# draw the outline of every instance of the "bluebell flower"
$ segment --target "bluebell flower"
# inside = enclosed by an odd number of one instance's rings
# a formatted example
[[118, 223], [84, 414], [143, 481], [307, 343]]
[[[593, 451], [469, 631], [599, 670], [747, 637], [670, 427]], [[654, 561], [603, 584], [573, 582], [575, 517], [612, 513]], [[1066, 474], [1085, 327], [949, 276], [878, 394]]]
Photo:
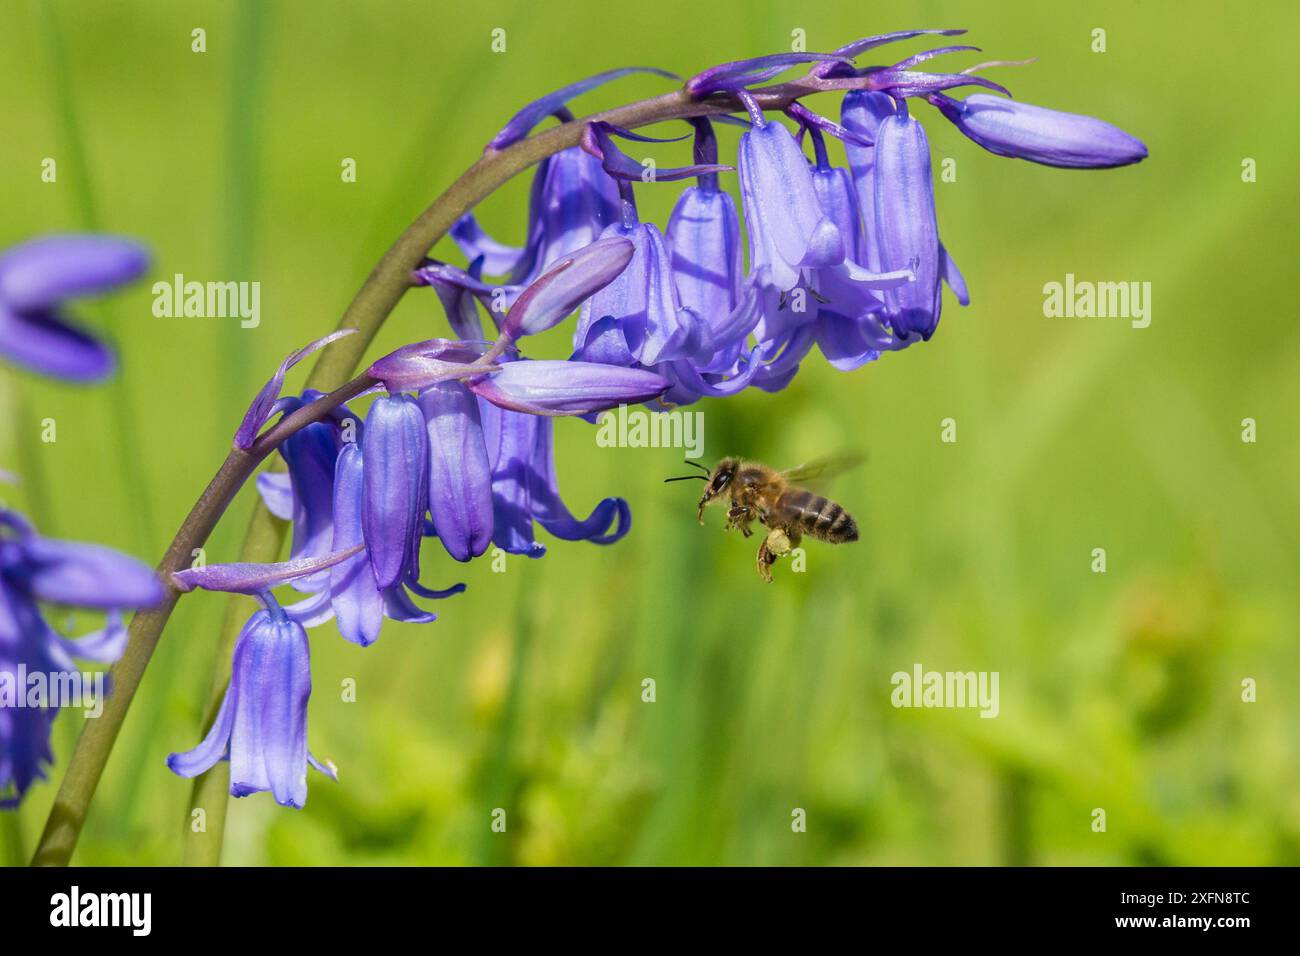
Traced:
[[423, 417], [414, 399], [404, 394], [380, 396], [372, 403], [367, 417], [362, 447], [365, 461], [363, 533], [378, 588], [385, 589], [405, 579], [418, 577], [418, 557], [427, 497], [429, 461], [428, 440]]
[[[882, 270], [877, 209], [877, 190], [889, 191], [890, 185], [877, 186], [875, 145], [883, 121], [895, 116], [897, 112], [893, 98], [880, 92], [854, 90], [845, 95], [842, 106], [843, 125], [854, 134], [854, 139], [845, 139], [845, 148], [855, 189], [862, 212], [863, 238], [861, 256], [856, 260], [876, 271]], [[970, 301], [964, 279], [942, 242], [937, 239], [939, 260], [938, 271], [940, 277], [952, 290], [960, 305], [968, 305]], [[874, 326], [855, 339], [851, 331], [842, 327], [836, 331], [849, 337], [840, 342], [841, 349], [852, 352], [854, 347], [847, 342], [880, 339]], [[919, 340], [916, 336], [892, 336], [886, 325], [885, 338], [876, 348], [896, 348], [905, 347]]]
[[[335, 466], [343, 441], [340, 434], [339, 419], [332, 419], [314, 423], [296, 432], [280, 445], [279, 451], [287, 466], [287, 474], [269, 473], [259, 476], [259, 487], [265, 488], [289, 486], [289, 512], [285, 517], [292, 522], [291, 558], [318, 558], [332, 552], [333, 521], [332, 486]], [[322, 393], [309, 389], [300, 397], [283, 402], [282, 410], [286, 415], [322, 397]], [[308, 578], [294, 583], [300, 590], [317, 591], [321, 581]], [[360, 422], [354, 419], [351, 426], [358, 438], [361, 431]], [[343, 407], [339, 413], [347, 414]]]
[[738, 162], [743, 206], [749, 239], [749, 271], [780, 291], [790, 291], [799, 283], [805, 268], [832, 266], [845, 260], [845, 239], [832, 221], [825, 215], [819, 203], [809, 163], [793, 137], [781, 123], [764, 121], [759, 113], [751, 130], [741, 136]]
[[618, 282], [635, 257], [636, 243], [616, 234], [598, 240], [577, 250], [552, 266], [524, 289], [512, 305], [501, 325], [501, 335], [507, 344], [522, 336], [538, 334], [554, 327], [594, 294], [599, 295]]
[[992, 153], [1065, 168], [1107, 168], [1137, 163], [1148, 156], [1144, 143], [1117, 127], [1090, 116], [1067, 113], [986, 94], [974, 94], [961, 101], [937, 93], [928, 98], [962, 133]]
[[577, 147], [571, 147], [543, 160], [535, 173], [530, 201], [525, 246], [513, 247], [499, 242], [483, 231], [472, 214], [466, 214], [453, 226], [450, 235], [470, 262], [481, 260], [481, 271], [488, 275], [504, 277], [499, 303], [507, 308], [522, 288], [538, 277], [559, 260], [598, 239], [607, 227], [619, 220], [619, 195], [616, 183], [603, 169], [600, 160]]
[[674, 280], [671, 261], [663, 235], [655, 224], [636, 221], [635, 212], [629, 210], [624, 220], [610, 227], [605, 236], [620, 236], [630, 241], [635, 250], [630, 262], [616, 279], [587, 299], [574, 332], [574, 348], [581, 348], [592, 322], [607, 316], [617, 316], [630, 350], [636, 361], [647, 367], [683, 358], [708, 361], [714, 350], [709, 325], [701, 315], [681, 304]]
[[636, 248], [631, 260], [619, 277], [587, 299], [575, 329], [572, 362], [590, 362], [655, 373], [667, 382], [663, 402], [686, 405], [706, 395], [720, 397], [742, 391], [762, 368], [756, 351], [746, 349], [746, 338], [755, 327], [768, 303], [775, 303], [778, 295], [765, 283], [741, 279], [738, 218], [732, 199], [718, 188], [716, 144], [708, 121], [696, 120], [696, 186], [689, 189], [669, 220], [670, 239], [653, 224], [639, 222], [630, 185], [625, 185], [622, 220], [607, 231], [607, 237], [621, 235]]
[[[705, 172], [697, 177], [697, 184], [683, 191], [669, 217], [665, 235], [671, 256], [671, 275], [682, 306], [704, 319], [715, 351], [711, 359], [698, 365], [701, 372], [725, 373], [736, 366], [753, 323], [745, 324], [745, 318], [757, 316], [756, 310], [742, 311], [744, 273], [739, 213], [730, 194], [721, 189], [717, 172]], [[695, 160], [700, 165], [717, 164], [717, 142], [710, 121], [701, 118], [692, 120], [695, 130]]]
[[[664, 389], [664, 381], [651, 373], [576, 362], [514, 361], [503, 364], [501, 375], [468, 384], [445, 382], [424, 390], [416, 400], [427, 427], [429, 528], [453, 559], [464, 562], [485, 552], [490, 542], [506, 552], [539, 556], [546, 550], [532, 535], [533, 520], [561, 539], [611, 543], [627, 532], [631, 516], [623, 499], [606, 499], [584, 520], [575, 519], [561, 499], [554, 475], [551, 418], [609, 408], [623, 401], [641, 401]], [[609, 390], [611, 376], [626, 381], [634, 375], [651, 385], [620, 395]], [[335, 537], [335, 551], [352, 541]], [[594, 385], [584, 385], [581, 375], [593, 376]], [[337, 566], [334, 576], [345, 574], [346, 565]], [[336, 528], [341, 509], [336, 499]], [[340, 458], [340, 477], [345, 464]]]
[[940, 251], [928, 141], [920, 122], [904, 113], [898, 113], [880, 122], [875, 145], [875, 216], [881, 266], [886, 271], [912, 269], [915, 280], [885, 292], [886, 314], [895, 333], [905, 339], [916, 334], [928, 340], [939, 321], [941, 302]]
[[[163, 598], [163, 587], [153, 572], [145, 565], [108, 548], [49, 539], [39, 535], [22, 516], [8, 509], [0, 509], [0, 807], [14, 807], [36, 780], [45, 778], [44, 766], [53, 760], [48, 738], [57, 710], [57, 701], [46, 707], [19, 707], [10, 696], [26, 694], [21, 675], [43, 675], [48, 686], [56, 686], [60, 676], [76, 671], [73, 657], [109, 665], [126, 649], [127, 633], [120, 614], [125, 610], [156, 606]], [[50, 625], [40, 606], [45, 603], [107, 611], [107, 624], [102, 630], [73, 641], [63, 636]]]
[[[311, 628], [335, 619], [342, 637], [365, 647], [377, 639], [383, 618], [427, 624], [437, 616], [416, 606], [409, 593], [437, 599], [464, 591], [463, 583], [444, 589], [429, 589], [419, 582], [418, 550], [428, 504], [418, 486], [429, 465], [416, 462], [409, 475], [403, 469], [404, 461], [390, 457], [396, 441], [389, 427], [383, 441], [370, 440], [369, 447], [377, 462], [375, 474], [389, 476], [399, 488], [395, 494], [375, 478], [366, 479], [362, 448], [369, 433], [343, 406], [333, 420], [317, 424], [327, 431], [305, 440], [313, 454], [289, 453], [289, 475], [272, 473], [259, 476], [258, 488], [271, 513], [294, 523], [294, 541], [312, 540], [312, 548], [293, 547], [288, 561], [268, 564], [213, 565], [172, 575], [182, 591], [195, 587], [259, 595], [284, 583], [313, 596], [285, 608], [286, 615]], [[398, 564], [397, 578], [381, 587], [375, 567]], [[375, 414], [378, 421], [407, 417], [404, 408], [394, 413], [392, 402]], [[286, 412], [315, 397], [311, 392], [289, 403]], [[370, 516], [373, 549], [364, 531], [367, 512]], [[310, 535], [298, 535], [299, 523], [313, 531]], [[342, 435], [346, 427], [357, 440], [348, 442]], [[419, 429], [425, 427], [422, 414], [417, 420]], [[296, 434], [301, 435], [318, 425], [312, 425]], [[408, 433], [402, 438], [420, 443]]]
[[311, 691], [310, 649], [306, 630], [272, 601], [269, 607], [256, 611], [241, 631], [234, 648], [231, 679], [216, 718], [202, 742], [192, 750], [168, 755], [167, 766], [181, 777], [195, 777], [225, 758], [230, 760], [230, 794], [239, 797], [270, 790], [278, 804], [293, 808], [304, 807], [307, 796], [307, 769], [309, 764], [332, 778], [337, 778], [333, 764], [317, 760], [307, 748], [307, 706]]
[[[371, 555], [364, 551], [342, 560], [331, 569], [328, 589], [329, 611], [335, 618], [340, 632], [346, 640], [366, 647], [377, 639], [384, 618], [410, 623], [428, 623], [436, 620], [436, 615], [419, 607], [411, 598], [411, 593], [433, 599], [440, 599], [465, 591], [465, 584], [457, 584], [441, 590], [427, 588], [418, 581], [418, 567], [413, 563], [394, 584], [384, 587], [378, 585]], [[335, 478], [333, 546], [336, 554], [344, 555], [364, 543], [367, 514], [371, 514], [369, 464], [360, 445], [350, 444], [339, 455]], [[414, 530], [417, 536], [410, 545], [418, 560], [419, 536], [423, 531], [423, 517], [428, 502], [420, 500], [411, 503], [413, 519], [419, 521]], [[407, 520], [407, 516], [399, 516], [399, 525]], [[317, 624], [321, 617], [310, 621]]]
[[699, 184], [687, 188], [679, 198], [669, 218], [665, 236], [671, 257], [671, 275], [681, 306], [704, 319], [713, 340], [734, 339], [722, 325], [740, 303], [743, 274], [741, 233], [738, 213], [731, 195], [717, 186], [715, 181], [709, 184], [703, 176]]
[[622, 405], [649, 401], [664, 393], [668, 380], [648, 369], [615, 367], [598, 363], [570, 360], [519, 360], [502, 364], [500, 372], [467, 381], [468, 387], [478, 396], [504, 409], [545, 417], [590, 415]]
[[879, 243], [875, 218], [875, 154], [874, 147], [880, 123], [895, 113], [895, 103], [892, 97], [880, 92], [863, 90], [850, 90], [844, 95], [841, 106], [842, 125], [854, 135], [843, 141], [862, 219], [861, 239], [856, 260], [869, 268], [880, 271]]
[[916, 281], [911, 265], [893, 272], [879, 272], [879, 256], [872, 265], [868, 251], [866, 223], [855, 184], [847, 171], [830, 165], [820, 129], [810, 128], [816, 155], [812, 178], [821, 208], [845, 238], [846, 257], [841, 264], [808, 271], [807, 283], [809, 294], [805, 303], [816, 316], [810, 335], [833, 367], [848, 371], [878, 357], [882, 351], [903, 348], [911, 341], [892, 332], [885, 313], [885, 292]]
[[0, 357], [38, 373], [69, 381], [92, 382], [106, 378], [115, 368], [115, 358], [109, 346], [66, 319], [66, 300], [107, 292], [140, 277], [148, 267], [149, 256], [141, 246], [128, 240], [99, 235], [61, 235], [32, 240], [0, 253]]
[[449, 381], [434, 385], [420, 394], [418, 402], [426, 424], [430, 456], [429, 509], [433, 532], [453, 559], [464, 562], [485, 552], [491, 540], [493, 525], [492, 471], [483, 437], [479, 400], [463, 383]]

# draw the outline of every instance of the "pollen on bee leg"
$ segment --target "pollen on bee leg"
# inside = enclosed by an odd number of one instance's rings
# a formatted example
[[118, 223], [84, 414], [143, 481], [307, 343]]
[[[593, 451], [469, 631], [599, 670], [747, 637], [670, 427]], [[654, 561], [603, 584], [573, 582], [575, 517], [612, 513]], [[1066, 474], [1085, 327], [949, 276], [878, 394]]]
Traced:
[[783, 529], [775, 528], [768, 533], [758, 551], [756, 562], [759, 575], [769, 584], [772, 580], [771, 567], [779, 557], [790, 552], [793, 546], [789, 536]]

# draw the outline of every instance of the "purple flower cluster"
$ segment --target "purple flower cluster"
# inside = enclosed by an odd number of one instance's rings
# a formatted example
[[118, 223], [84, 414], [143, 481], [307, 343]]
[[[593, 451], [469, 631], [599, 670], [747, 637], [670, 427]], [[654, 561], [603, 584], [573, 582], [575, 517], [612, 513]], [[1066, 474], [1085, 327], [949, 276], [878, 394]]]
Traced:
[[[453, 336], [406, 345], [370, 366], [376, 396], [363, 420], [343, 404], [279, 444], [286, 471], [261, 475], [259, 489], [271, 512], [293, 524], [291, 556], [281, 563], [216, 565], [176, 573], [176, 585], [253, 594], [263, 603], [237, 640], [229, 689], [211, 731], [197, 749], [168, 758], [176, 774], [194, 776], [228, 755], [236, 796], [269, 790], [283, 806], [303, 806], [308, 765], [334, 773], [306, 749], [306, 708], [311, 685], [307, 629], [333, 619], [344, 639], [365, 646], [376, 641], [384, 618], [419, 623], [435, 619], [417, 600], [446, 598], [465, 587], [432, 588], [422, 580], [422, 542], [435, 537], [453, 560], [466, 563], [493, 545], [511, 554], [542, 555], [536, 525], [559, 539], [612, 544], [631, 527], [627, 501], [605, 498], [584, 520], [574, 516], [560, 497], [553, 461], [552, 418], [590, 416], [622, 404], [653, 402], [660, 408], [759, 389], [784, 389], [814, 346], [836, 369], [849, 370], [932, 337], [939, 321], [945, 284], [966, 304], [965, 283], [939, 238], [927, 138], [908, 101], [925, 98], [972, 140], [994, 153], [1057, 166], [1103, 167], [1135, 162], [1147, 155], [1142, 143], [1103, 122], [980, 94], [958, 101], [946, 92], [969, 84], [1006, 92], [973, 74], [918, 73], [911, 67], [962, 46], [928, 51], [886, 67], [854, 68], [854, 57], [887, 42], [939, 31], [910, 31], [865, 39], [829, 54], [785, 54], [720, 65], [687, 81], [686, 93], [714, 115], [715, 99], [747, 114], [725, 118], [744, 126], [736, 161], [741, 205], [719, 184], [724, 173], [711, 121], [693, 116], [694, 163], [677, 169], [651, 169], [625, 155], [617, 141], [648, 138], [602, 121], [585, 123], [580, 144], [542, 160], [534, 176], [523, 246], [513, 247], [493, 239], [467, 214], [450, 233], [470, 261], [467, 270], [429, 259], [413, 275], [414, 283], [434, 289], [446, 313]], [[786, 97], [797, 134], [759, 107], [765, 91], [751, 89], [796, 64], [812, 64], [799, 93], [844, 89], [840, 123], [820, 116]], [[265, 424], [324, 399], [319, 393], [280, 398], [286, 370], [343, 331], [290, 355], [254, 401], [235, 438], [238, 448], [253, 449]], [[548, 115], [569, 123], [568, 98], [630, 71], [615, 70], [566, 87], [523, 108], [488, 146], [490, 152], [519, 142]], [[663, 229], [639, 217], [633, 183], [691, 179]], [[579, 310], [568, 361], [531, 360], [520, 354], [521, 341], [558, 325]], [[844, 140], [849, 169], [831, 164], [825, 136]], [[287, 584], [302, 598], [282, 606], [271, 591]], [[485, 339], [481, 310], [493, 321], [495, 339]]]
[[[306, 771], [309, 765], [333, 776], [332, 764], [314, 759], [306, 747], [306, 709], [311, 686], [307, 629], [334, 620], [344, 639], [365, 647], [377, 640], [384, 618], [421, 624], [436, 620], [416, 599], [436, 600], [462, 592], [464, 584], [433, 589], [421, 581], [421, 544], [435, 537], [453, 560], [467, 562], [494, 545], [505, 552], [540, 557], [546, 549], [535, 537], [536, 524], [557, 538], [612, 544], [630, 529], [630, 509], [622, 498], [606, 498], [584, 519], [575, 518], [560, 496], [553, 462], [551, 417], [594, 413], [627, 402], [647, 402], [663, 392], [668, 383], [651, 372], [584, 362], [529, 361], [514, 354], [513, 339], [551, 326], [623, 270], [632, 254], [628, 242], [597, 241], [555, 264], [518, 293], [495, 346], [449, 338], [411, 344], [377, 361], [370, 369], [378, 391], [363, 420], [344, 404], [331, 409], [329, 417], [293, 432], [278, 448], [287, 470], [260, 475], [258, 488], [271, 513], [293, 524], [289, 559], [280, 563], [212, 565], [172, 575], [184, 591], [196, 587], [255, 595], [262, 604], [237, 639], [229, 688], [213, 727], [195, 750], [170, 755], [167, 765], [180, 776], [195, 776], [225, 757], [231, 761], [231, 793], [238, 796], [269, 790], [282, 806], [302, 807], [306, 797]], [[324, 398], [318, 391], [282, 398], [278, 394], [286, 371], [333, 336], [290, 355], [255, 400], [236, 436], [236, 444], [250, 449], [265, 423]], [[271, 589], [287, 584], [305, 596], [286, 606], [277, 601]]]
[[[73, 657], [105, 665], [116, 660], [125, 648], [127, 634], [120, 615], [122, 610], [154, 606], [163, 598], [163, 589], [155, 574], [143, 564], [108, 548], [41, 537], [20, 514], [0, 507], [0, 807], [15, 807], [33, 782], [44, 777], [44, 765], [53, 761], [49, 742], [50, 730], [60, 707], [70, 702], [59, 697], [77, 670]], [[107, 624], [102, 630], [73, 641], [62, 635], [50, 623], [41, 606], [47, 604], [107, 611]]]
[[[635, 250], [623, 275], [585, 302], [573, 336], [574, 359], [655, 371], [670, 383], [664, 399], [675, 404], [734, 394], [751, 386], [775, 392], [788, 384], [814, 345], [835, 369], [850, 370], [931, 337], [938, 326], [945, 284], [962, 305], [969, 302], [964, 280], [939, 238], [927, 137], [908, 100], [925, 99], [967, 136], [993, 153], [1055, 166], [1100, 168], [1135, 163], [1147, 155], [1142, 143], [1108, 123], [979, 93], [958, 101], [944, 91], [972, 84], [1006, 93], [1001, 86], [971, 74], [927, 74], [911, 69], [933, 57], [973, 47], [942, 47], [885, 67], [853, 68], [853, 57], [887, 43], [927, 34], [956, 35], [960, 30], [920, 30], [867, 38], [829, 54], [782, 54], [718, 66], [689, 80], [686, 88], [699, 99], [731, 93], [749, 109], [743, 125], [736, 163], [742, 211], [719, 183], [718, 149], [708, 119], [695, 118], [695, 166], [669, 170], [646, 169], [619, 152], [613, 137], [647, 139], [601, 122], [589, 123], [581, 144], [542, 161], [534, 178], [524, 247], [512, 248], [488, 236], [470, 213], [456, 224], [451, 235], [471, 263], [468, 271], [431, 261], [416, 277], [436, 289], [456, 323], [477, 329], [471, 297], [477, 297], [494, 317], [517, 296], [520, 282], [596, 237], [625, 237]], [[795, 104], [787, 109], [798, 136], [758, 107], [754, 86], [801, 62], [811, 64], [810, 89], [845, 89], [839, 124]], [[638, 219], [631, 183], [672, 181], [693, 174], [697, 181], [680, 195], [664, 229]], [[564, 121], [563, 99], [552, 95], [520, 114], [492, 144], [493, 148], [519, 139], [550, 111]], [[825, 142], [826, 133], [844, 141], [849, 169], [832, 166]], [[562, 93], [580, 92], [614, 75], [603, 74]], [[749, 246], [747, 264], [742, 261], [741, 213]], [[496, 286], [482, 280], [483, 273], [506, 277]], [[811, 142], [811, 159], [800, 144]]]

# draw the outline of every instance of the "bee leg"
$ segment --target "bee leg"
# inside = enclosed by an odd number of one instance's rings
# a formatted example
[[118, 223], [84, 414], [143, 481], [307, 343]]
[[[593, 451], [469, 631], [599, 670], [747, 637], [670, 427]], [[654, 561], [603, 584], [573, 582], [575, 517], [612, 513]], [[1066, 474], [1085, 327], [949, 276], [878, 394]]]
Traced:
[[757, 556], [757, 567], [759, 575], [766, 581], [770, 583], [772, 579], [771, 568], [779, 557], [789, 552], [792, 548], [791, 540], [783, 529], [777, 528], [770, 531], [759, 548]]
[[741, 531], [745, 537], [749, 537], [753, 533], [749, 527], [751, 520], [749, 509], [742, 506], [734, 506], [728, 510], [726, 529], [736, 528]]

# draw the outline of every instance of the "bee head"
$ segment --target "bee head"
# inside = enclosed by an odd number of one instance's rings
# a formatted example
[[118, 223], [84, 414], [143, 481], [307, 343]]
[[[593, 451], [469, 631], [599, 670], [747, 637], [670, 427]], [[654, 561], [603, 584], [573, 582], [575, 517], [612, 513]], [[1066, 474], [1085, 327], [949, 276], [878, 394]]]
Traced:
[[698, 505], [697, 518], [703, 523], [703, 511], [705, 507], [727, 491], [739, 467], [740, 463], [738, 459], [732, 458], [723, 458], [710, 474], [703, 494]]

